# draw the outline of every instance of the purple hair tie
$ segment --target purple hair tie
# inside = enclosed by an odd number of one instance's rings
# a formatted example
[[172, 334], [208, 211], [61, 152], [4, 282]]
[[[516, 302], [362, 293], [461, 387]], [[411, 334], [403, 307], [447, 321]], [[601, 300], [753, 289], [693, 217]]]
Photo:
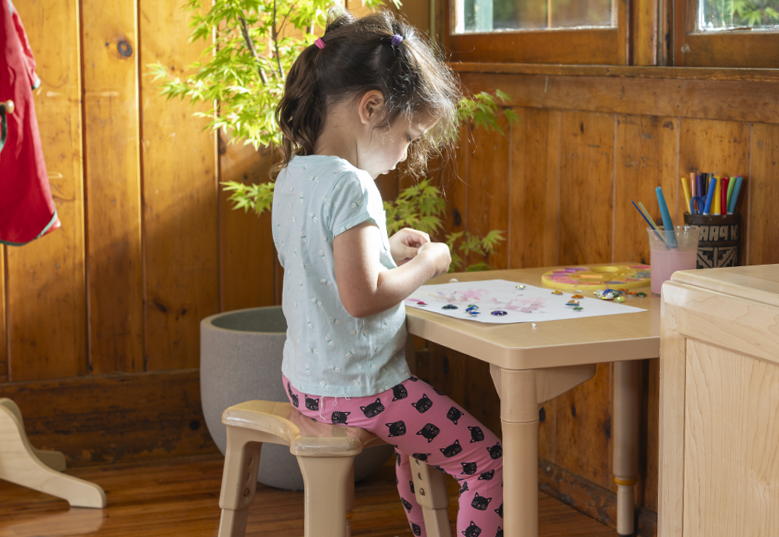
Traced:
[[392, 37], [391, 44], [394, 47], [398, 47], [401, 42], [402, 42], [403, 38], [404, 37], [398, 34], [396, 34]]
[[325, 44], [321, 37], [318, 37], [314, 43], [320, 50], [324, 48], [325, 46]]

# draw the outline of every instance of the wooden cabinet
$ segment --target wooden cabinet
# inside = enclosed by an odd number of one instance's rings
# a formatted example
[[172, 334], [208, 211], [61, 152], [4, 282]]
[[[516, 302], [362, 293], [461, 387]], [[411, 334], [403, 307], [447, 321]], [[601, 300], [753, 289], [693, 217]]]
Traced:
[[660, 448], [658, 536], [665, 537], [779, 536], [779, 264], [678, 272], [663, 286], [660, 373]]

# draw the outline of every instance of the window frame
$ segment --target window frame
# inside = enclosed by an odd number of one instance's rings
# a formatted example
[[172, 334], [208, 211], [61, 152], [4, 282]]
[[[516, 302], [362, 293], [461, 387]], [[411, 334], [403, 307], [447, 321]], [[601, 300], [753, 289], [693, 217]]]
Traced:
[[695, 26], [698, 13], [698, 0], [674, 0], [674, 47], [673, 66], [741, 68], [779, 68], [779, 31], [737, 31], [697, 32]]
[[435, 21], [435, 32], [440, 36], [453, 62], [477, 63], [599, 65], [696, 67], [711, 68], [779, 68], [779, 32], [728, 31], [700, 33], [695, 31], [694, 26], [697, 15], [697, 0], [617, 0], [617, 27], [609, 29], [563, 29], [507, 31], [450, 35], [452, 0], [431, 0]]
[[553, 29], [507, 31], [451, 35], [451, 17], [453, 0], [444, 0], [440, 22], [443, 32], [445, 46], [451, 55], [450, 60], [456, 62], [542, 63], [596, 65], [628, 65], [629, 55], [628, 29], [629, 25], [628, 0], [617, 0], [617, 28]]

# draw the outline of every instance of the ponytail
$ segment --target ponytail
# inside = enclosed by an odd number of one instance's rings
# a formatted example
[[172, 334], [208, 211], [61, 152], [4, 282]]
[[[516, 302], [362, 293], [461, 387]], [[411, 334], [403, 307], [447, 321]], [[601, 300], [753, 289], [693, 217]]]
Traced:
[[317, 46], [313, 45], [306, 48], [293, 65], [286, 80], [285, 93], [276, 110], [276, 120], [284, 137], [281, 148], [283, 161], [283, 166], [287, 164], [295, 154], [308, 155], [314, 154], [314, 146], [324, 124], [325, 107], [318, 86], [314, 63], [318, 54], [322, 52]]
[[441, 149], [454, 139], [457, 123], [457, 106], [461, 93], [454, 74], [437, 52], [421, 39], [413, 27], [400, 20], [388, 10], [357, 19], [347, 12], [336, 13], [328, 22], [324, 35], [304, 50], [295, 62], [286, 80], [284, 94], [276, 110], [276, 120], [284, 137], [281, 148], [282, 161], [273, 168], [276, 172], [287, 165], [295, 155], [314, 155], [314, 147], [325, 123], [328, 105], [374, 90], [381, 91], [385, 101], [384, 112], [388, 128], [401, 114], [410, 119], [416, 114], [426, 114], [437, 119], [435, 126], [409, 149], [406, 168], [414, 175], [422, 174], [428, 159], [441, 153]]

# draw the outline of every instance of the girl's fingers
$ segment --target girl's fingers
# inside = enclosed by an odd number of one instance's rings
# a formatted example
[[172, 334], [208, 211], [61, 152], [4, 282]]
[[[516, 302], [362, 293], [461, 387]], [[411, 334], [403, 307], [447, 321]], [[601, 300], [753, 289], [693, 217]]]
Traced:
[[424, 232], [417, 230], [409, 228], [405, 228], [401, 231], [405, 232], [404, 238], [406, 243], [410, 245], [420, 246], [423, 244], [430, 242], [430, 238], [428, 234]]

